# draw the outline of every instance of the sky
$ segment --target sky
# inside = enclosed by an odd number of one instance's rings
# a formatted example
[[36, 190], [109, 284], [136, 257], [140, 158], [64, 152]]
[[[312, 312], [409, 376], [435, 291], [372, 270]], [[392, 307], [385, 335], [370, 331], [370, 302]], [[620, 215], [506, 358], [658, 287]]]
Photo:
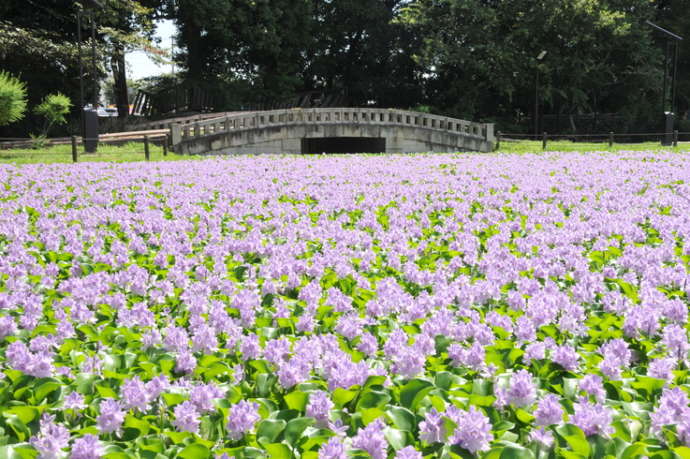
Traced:
[[[128, 79], [135, 80], [149, 76], [153, 76], [172, 72], [172, 65], [159, 66], [154, 63], [143, 51], [129, 52], [126, 57], [127, 65], [127, 71]], [[176, 31], [173, 21], [169, 20], [156, 21], [156, 36], [162, 39], [158, 46], [163, 49], [169, 50], [171, 46], [171, 38]]]

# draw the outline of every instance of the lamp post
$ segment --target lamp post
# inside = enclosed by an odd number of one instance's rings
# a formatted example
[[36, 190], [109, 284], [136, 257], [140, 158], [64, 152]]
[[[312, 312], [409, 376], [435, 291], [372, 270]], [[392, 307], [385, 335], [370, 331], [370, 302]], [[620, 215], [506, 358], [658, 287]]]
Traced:
[[536, 72], [535, 95], [534, 118], [534, 130], [535, 140], [539, 134], [539, 83], [540, 78], [539, 63], [543, 60], [548, 51], [542, 50], [536, 58], [537, 63], [536, 66]]
[[[647, 25], [664, 34], [667, 40], [665, 48], [664, 59], [663, 84], [661, 106], [664, 117], [664, 124], [665, 134], [661, 145], [671, 145], [673, 141], [672, 134], [675, 120], [676, 102], [676, 81], [679, 44], [684, 38], [673, 33], [647, 20]], [[670, 105], [669, 107], [668, 86], [668, 65], [671, 58], [673, 59], [673, 70], [671, 77]]]

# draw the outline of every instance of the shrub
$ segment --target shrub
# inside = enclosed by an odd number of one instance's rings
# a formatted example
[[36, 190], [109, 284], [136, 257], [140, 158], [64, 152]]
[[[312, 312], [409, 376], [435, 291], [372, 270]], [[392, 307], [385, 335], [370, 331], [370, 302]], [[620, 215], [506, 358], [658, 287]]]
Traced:
[[21, 120], [25, 113], [27, 105], [26, 96], [26, 85], [18, 79], [5, 72], [0, 71], [0, 126], [2, 126]]
[[67, 121], [66, 116], [69, 112], [72, 104], [68, 96], [59, 93], [49, 95], [44, 98], [43, 102], [34, 109], [34, 112], [38, 115], [45, 117], [45, 121], [43, 135], [47, 136], [50, 129], [54, 124], [65, 124]]

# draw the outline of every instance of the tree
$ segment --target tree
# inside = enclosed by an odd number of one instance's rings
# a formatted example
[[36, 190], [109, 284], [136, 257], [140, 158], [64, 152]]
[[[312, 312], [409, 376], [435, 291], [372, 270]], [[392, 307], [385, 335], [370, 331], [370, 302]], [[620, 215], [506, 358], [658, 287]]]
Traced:
[[70, 99], [66, 96], [58, 92], [58, 93], [48, 95], [44, 99], [34, 110], [37, 115], [42, 116], [45, 120], [42, 135], [47, 136], [52, 126], [58, 124], [65, 124], [67, 121], [66, 117], [69, 113], [72, 105]]
[[421, 72], [413, 57], [420, 43], [397, 19], [404, 1], [398, 0], [375, 1], [357, 0], [324, 1], [317, 0], [314, 4], [314, 36], [313, 47], [308, 63], [309, 67], [305, 76], [305, 83], [311, 87], [346, 93], [351, 103], [358, 105], [410, 106], [417, 104], [421, 96]]
[[26, 97], [26, 86], [18, 79], [5, 72], [0, 71], [0, 127], [17, 121], [23, 118], [27, 106]]
[[[597, 111], [614, 111], [629, 110], [640, 105], [640, 98], [648, 99], [654, 96], [653, 78], [658, 60], [654, 51], [648, 28], [644, 28], [644, 20], [654, 15], [654, 6], [646, 0], [617, 1], [581, 0], [517, 0], [509, 2], [490, 0], [416, 0], [405, 8], [404, 21], [426, 42], [420, 58], [426, 69], [426, 83], [429, 100], [438, 110], [471, 119], [496, 119], [514, 117], [514, 112], [533, 113], [536, 73], [540, 72], [543, 102], [549, 110], [569, 114]], [[540, 64], [535, 57], [542, 51], [547, 51], [547, 58]]]
[[143, 50], [156, 59], [161, 60], [166, 53], [156, 48], [151, 40], [154, 32], [153, 18], [159, 16], [157, 12], [162, 6], [162, 0], [107, 0], [103, 9], [98, 12], [97, 20], [100, 25], [99, 31], [108, 47], [109, 63], [112, 74], [113, 87], [119, 120], [124, 121], [129, 113], [129, 103], [125, 53], [135, 50]]

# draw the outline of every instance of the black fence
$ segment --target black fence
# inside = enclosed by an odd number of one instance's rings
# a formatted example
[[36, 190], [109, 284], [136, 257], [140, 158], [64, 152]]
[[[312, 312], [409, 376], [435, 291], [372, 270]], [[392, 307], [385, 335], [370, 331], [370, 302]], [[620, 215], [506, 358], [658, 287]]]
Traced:
[[549, 142], [558, 141], [570, 141], [574, 143], [597, 143], [608, 144], [609, 148], [617, 144], [625, 144], [649, 142], [658, 142], [663, 146], [670, 146], [677, 147], [679, 142], [690, 141], [690, 132], [681, 132], [675, 130], [671, 132], [625, 133], [616, 133], [612, 131], [606, 133], [584, 134], [551, 134], [547, 132], [543, 132], [537, 135], [532, 134], [497, 132], [495, 149], [499, 149], [502, 143], [508, 142], [525, 141], [541, 141], [543, 150], [546, 150]]
[[163, 157], [167, 157], [172, 150], [171, 141], [169, 134], [154, 134], [152, 135], [128, 136], [112, 138], [85, 138], [74, 136], [68, 138], [48, 139], [40, 141], [40, 146], [35, 139], [14, 139], [0, 138], [0, 160], [20, 160], [28, 156], [33, 160], [41, 159], [54, 160], [56, 155], [60, 157], [61, 153], [47, 152], [44, 148], [57, 145], [71, 145], [71, 161], [76, 164], [81, 159], [89, 159], [93, 154], [98, 152], [98, 147], [111, 146], [121, 146], [133, 143], [141, 143], [141, 159], [148, 161], [151, 160], [152, 146], [157, 146], [161, 151]]

